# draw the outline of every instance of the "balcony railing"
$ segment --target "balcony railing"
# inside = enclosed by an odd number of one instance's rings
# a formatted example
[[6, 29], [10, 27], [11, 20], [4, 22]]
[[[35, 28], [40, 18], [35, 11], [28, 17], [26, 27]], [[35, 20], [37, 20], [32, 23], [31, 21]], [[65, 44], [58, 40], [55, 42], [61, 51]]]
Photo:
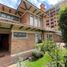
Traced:
[[47, 31], [51, 31], [56, 32], [57, 30], [55, 28], [45, 27], [46, 32]]
[[11, 15], [6, 13], [0, 12], [0, 20], [7, 21], [16, 22], [16, 23], [20, 22], [20, 18], [16, 16]]
[[0, 17], [0, 22], [9, 22], [16, 23], [20, 23], [20, 21], [11, 20], [11, 19]]

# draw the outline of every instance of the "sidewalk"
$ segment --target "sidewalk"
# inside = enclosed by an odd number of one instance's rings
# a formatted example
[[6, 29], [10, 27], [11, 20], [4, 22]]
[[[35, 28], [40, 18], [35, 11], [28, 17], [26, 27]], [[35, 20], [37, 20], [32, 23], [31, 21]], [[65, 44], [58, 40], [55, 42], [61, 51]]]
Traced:
[[24, 64], [20, 63], [22, 64], [19, 63], [15, 63], [17, 64], [13, 64], [7, 67], [24, 67]]

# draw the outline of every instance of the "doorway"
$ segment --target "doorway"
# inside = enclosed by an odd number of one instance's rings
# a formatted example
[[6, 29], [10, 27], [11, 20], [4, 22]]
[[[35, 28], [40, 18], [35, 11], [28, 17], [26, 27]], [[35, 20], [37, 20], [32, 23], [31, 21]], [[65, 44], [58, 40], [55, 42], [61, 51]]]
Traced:
[[0, 56], [1, 56], [9, 52], [9, 34], [0, 34]]

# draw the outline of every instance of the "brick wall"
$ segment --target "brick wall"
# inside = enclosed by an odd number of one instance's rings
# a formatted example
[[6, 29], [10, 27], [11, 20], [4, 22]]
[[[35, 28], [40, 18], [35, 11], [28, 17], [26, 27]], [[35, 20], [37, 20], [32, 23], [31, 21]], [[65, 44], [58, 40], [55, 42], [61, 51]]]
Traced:
[[29, 17], [29, 13], [25, 13], [22, 17], [21, 19], [21, 23], [24, 25], [29, 25], [29, 20], [30, 22]]
[[12, 38], [11, 43], [11, 54], [15, 54], [20, 52], [27, 51], [33, 49], [34, 49], [35, 45], [35, 34], [33, 33], [27, 33], [28, 35], [29, 36], [25, 39], [21, 39], [17, 38], [19, 39]]
[[63, 42], [62, 37], [54, 33], [53, 36], [53, 40], [56, 42]]
[[62, 39], [62, 37], [61, 36], [51, 32], [46, 32], [45, 31], [44, 36], [45, 41], [47, 38], [47, 34], [51, 34], [52, 36], [52, 40], [56, 42], [63, 42]]

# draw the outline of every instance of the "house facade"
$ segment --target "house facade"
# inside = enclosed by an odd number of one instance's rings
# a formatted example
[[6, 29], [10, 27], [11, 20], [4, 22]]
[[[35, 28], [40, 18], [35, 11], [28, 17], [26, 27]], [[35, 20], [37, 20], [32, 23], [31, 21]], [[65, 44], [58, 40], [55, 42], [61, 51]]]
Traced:
[[0, 51], [3, 52], [3, 51], [7, 52], [13, 57], [19, 55], [23, 55], [23, 57], [27, 57], [30, 56], [31, 52], [31, 51], [35, 49], [37, 43], [42, 41], [43, 40], [50, 38], [56, 42], [61, 42], [62, 40], [61, 41], [61, 36], [57, 34], [56, 29], [55, 31], [51, 29], [52, 28], [47, 29], [46, 22], [47, 24], [46, 19], [50, 18], [49, 17], [49, 15], [47, 14], [43, 4], [41, 4], [40, 9], [33, 5], [33, 4], [26, 0], [23, 0], [19, 6], [17, 10], [14, 9], [1, 4], [0, 5]]

